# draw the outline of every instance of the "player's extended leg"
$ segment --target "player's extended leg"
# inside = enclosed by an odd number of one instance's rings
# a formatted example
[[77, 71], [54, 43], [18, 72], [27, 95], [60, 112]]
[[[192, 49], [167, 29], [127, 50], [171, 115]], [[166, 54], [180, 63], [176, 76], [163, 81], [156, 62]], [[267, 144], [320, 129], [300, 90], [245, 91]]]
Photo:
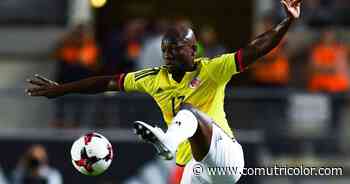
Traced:
[[[210, 147], [212, 136], [212, 124], [213, 120], [208, 116], [202, 112], [193, 107], [193, 106], [189, 104], [185, 104], [181, 106], [181, 111], [187, 111], [191, 112], [193, 116], [195, 116], [198, 125], [196, 131], [193, 136], [188, 138], [189, 141], [191, 146], [192, 154], [193, 158], [197, 161], [201, 161], [208, 154]], [[193, 123], [191, 122], [186, 122], [186, 118], [183, 123]], [[178, 117], [173, 118], [176, 120], [177, 118]]]
[[191, 184], [194, 183], [202, 183], [199, 181], [205, 181], [208, 183], [234, 183], [239, 179], [240, 175], [239, 173], [232, 173], [233, 169], [229, 171], [228, 175], [222, 176], [208, 175], [208, 173], [204, 173], [199, 177], [194, 177], [194, 168], [197, 164], [201, 164], [206, 167], [229, 167], [238, 171], [242, 171], [244, 164], [243, 152], [241, 147], [237, 141], [233, 140], [216, 125], [213, 122], [209, 117], [190, 105], [183, 105], [180, 110], [174, 118], [166, 133], [159, 129], [142, 122], [135, 122], [135, 128], [137, 133], [145, 140], [155, 145], [158, 150], [160, 155], [167, 159], [172, 159], [178, 146], [178, 145], [185, 140], [189, 140], [191, 145], [193, 160], [188, 164], [186, 166], [182, 181], [181, 183]]
[[[190, 105], [184, 105], [181, 109], [190, 111], [195, 116], [198, 123], [198, 127], [195, 134], [191, 137], [189, 139], [191, 146], [193, 159], [186, 166], [182, 177], [181, 184], [188, 184], [211, 183], [219, 184], [234, 183], [238, 181], [242, 174], [244, 166], [244, 159], [242, 147], [237, 141], [226, 134], [209, 116]], [[218, 169], [220, 173], [211, 172], [210, 169]]]
[[173, 158], [179, 144], [186, 140], [190, 141], [193, 157], [198, 161], [202, 160], [209, 150], [211, 141], [212, 131], [211, 119], [202, 113], [191, 106], [186, 104], [181, 107], [181, 109], [174, 118], [166, 133], [165, 133], [160, 129], [156, 127], [153, 127], [145, 123], [140, 121], [136, 121], [134, 125], [136, 132], [141, 138], [147, 142], [152, 143], [157, 149], [160, 156], [168, 160]]

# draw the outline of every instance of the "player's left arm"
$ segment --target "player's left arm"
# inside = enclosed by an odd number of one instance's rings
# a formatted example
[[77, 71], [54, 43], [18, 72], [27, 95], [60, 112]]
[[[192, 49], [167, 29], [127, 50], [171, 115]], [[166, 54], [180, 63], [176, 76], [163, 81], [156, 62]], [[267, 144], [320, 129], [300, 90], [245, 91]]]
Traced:
[[282, 0], [281, 2], [288, 16], [280, 23], [270, 30], [262, 34], [255, 39], [245, 47], [239, 50], [237, 54], [241, 64], [241, 67], [245, 68], [253, 63], [259, 58], [265, 55], [275, 48], [280, 42], [289, 29], [291, 25], [294, 21], [300, 17], [300, 12], [301, 0]]

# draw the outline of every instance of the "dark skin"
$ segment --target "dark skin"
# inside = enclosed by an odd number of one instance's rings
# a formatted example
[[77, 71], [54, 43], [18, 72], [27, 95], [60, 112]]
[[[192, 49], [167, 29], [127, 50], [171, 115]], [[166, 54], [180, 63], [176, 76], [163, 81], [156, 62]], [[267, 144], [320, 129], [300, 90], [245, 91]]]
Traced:
[[163, 39], [161, 47], [165, 64], [168, 68], [170, 74], [171, 72], [173, 78], [176, 82], [180, 83], [182, 79], [186, 72], [192, 71], [196, 69], [196, 66], [194, 62], [195, 57], [196, 53], [196, 39], [194, 35], [188, 40], [186, 40], [172, 43], [166, 42], [167, 38], [165, 36]]
[[[34, 80], [33, 78], [27, 81], [36, 86], [26, 90], [26, 93], [30, 96], [44, 96], [49, 98], [53, 98], [73, 93], [88, 94], [93, 94], [108, 91], [120, 90], [122, 88], [115, 83], [115, 76], [109, 76], [93, 77], [74, 82], [61, 85], [40, 76], [36, 75]], [[279, 44], [291, 25], [300, 15], [300, 5], [302, 0], [282, 0], [282, 4], [288, 16], [279, 24], [272, 29], [259, 36], [251, 42], [245, 47], [241, 49], [242, 59], [245, 67], [247, 67], [254, 63], [256, 60], [268, 53]], [[167, 36], [164, 37], [162, 43], [162, 49], [166, 67], [171, 74], [173, 79], [179, 83], [186, 73], [197, 69], [194, 60], [196, 52], [196, 40], [194, 35], [185, 38], [180, 36], [175, 37]], [[197, 117], [199, 124], [198, 128], [194, 136], [189, 139], [191, 145], [193, 158], [198, 161], [202, 160], [209, 151], [212, 134], [212, 120], [206, 115], [194, 107], [188, 104], [184, 104], [181, 108], [189, 110]], [[186, 29], [178, 35], [190, 35], [186, 33], [190, 30]]]

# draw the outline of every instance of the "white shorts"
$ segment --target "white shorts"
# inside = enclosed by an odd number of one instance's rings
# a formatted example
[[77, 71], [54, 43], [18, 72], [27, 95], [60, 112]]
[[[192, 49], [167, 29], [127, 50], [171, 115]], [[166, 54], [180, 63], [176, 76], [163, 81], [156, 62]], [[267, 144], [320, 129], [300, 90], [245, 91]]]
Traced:
[[185, 166], [184, 172], [182, 177], [181, 184], [221, 184], [236, 183], [239, 179], [243, 171], [244, 165], [244, 161], [243, 150], [241, 146], [237, 141], [233, 140], [221, 129], [217, 125], [213, 124], [213, 130], [211, 143], [209, 151], [202, 161], [198, 162], [193, 159]]

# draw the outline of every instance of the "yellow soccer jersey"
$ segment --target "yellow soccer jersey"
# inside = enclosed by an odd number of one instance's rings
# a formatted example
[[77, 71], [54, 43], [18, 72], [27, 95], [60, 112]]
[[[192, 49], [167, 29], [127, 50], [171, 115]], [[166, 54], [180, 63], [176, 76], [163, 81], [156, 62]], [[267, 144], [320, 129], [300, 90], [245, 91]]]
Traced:
[[[233, 138], [233, 134], [228, 124], [224, 110], [224, 103], [225, 89], [226, 85], [233, 75], [239, 73], [239, 68], [236, 63], [235, 54], [232, 54], [226, 54], [213, 59], [203, 58], [196, 59], [197, 65], [197, 69], [191, 72], [187, 72], [181, 82], [177, 83], [172, 77], [165, 67], [147, 69], [127, 74], [124, 80], [124, 88], [125, 92], [141, 92], [146, 93], [153, 97], [160, 108], [162, 112], [165, 121], [168, 126], [179, 109], [180, 104], [183, 102], [191, 104], [198, 109], [208, 115], [229, 135]], [[176, 156], [176, 163], [180, 165], [185, 165], [191, 158], [191, 151], [189, 142], [185, 140], [178, 148]]]

